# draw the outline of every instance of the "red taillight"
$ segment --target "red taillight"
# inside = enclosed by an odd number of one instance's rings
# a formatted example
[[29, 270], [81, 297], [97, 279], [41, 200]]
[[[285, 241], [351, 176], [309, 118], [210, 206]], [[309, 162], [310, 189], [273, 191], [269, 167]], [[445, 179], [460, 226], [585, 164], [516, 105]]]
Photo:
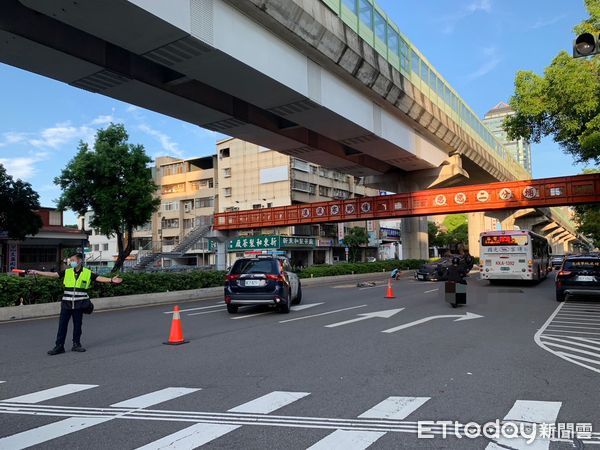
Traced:
[[229, 281], [234, 281], [240, 278], [240, 275], [238, 274], [234, 274], [236, 275], [226, 275], [226, 280]]
[[571, 274], [573, 272], [569, 271], [566, 271], [562, 270], [558, 272], [557, 276], [567, 276]]
[[226, 296], [225, 295], [224, 300], [226, 304], [230, 304], [231, 300], [231, 296]]
[[270, 280], [279, 281], [285, 281], [285, 279], [283, 275], [270, 274], [266, 274], [266, 278]]

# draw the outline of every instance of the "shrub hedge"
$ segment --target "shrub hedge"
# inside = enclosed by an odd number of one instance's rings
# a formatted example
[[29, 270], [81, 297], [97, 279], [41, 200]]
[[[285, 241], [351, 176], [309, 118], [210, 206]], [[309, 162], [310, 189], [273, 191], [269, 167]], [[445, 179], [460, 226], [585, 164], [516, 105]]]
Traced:
[[[122, 275], [123, 283], [119, 285], [112, 285], [97, 283], [94, 288], [89, 290], [91, 298], [151, 293], [195, 289], [210, 287], [222, 286], [225, 272], [220, 271], [194, 271], [181, 273], [127, 273]], [[45, 303], [61, 300], [63, 289], [61, 280], [41, 277], [20, 277], [4, 275], [0, 275], [0, 306], [12, 306], [19, 305], [22, 298], [24, 304]]]
[[396, 268], [402, 270], [417, 269], [427, 261], [424, 260], [392, 260], [380, 261], [369, 263], [365, 262], [357, 263], [340, 263], [332, 265], [317, 265], [306, 268], [299, 273], [299, 278], [321, 277], [328, 276], [367, 273], [372, 273], [386, 271], [390, 271]]
[[[177, 273], [154, 272], [150, 273], [126, 273], [122, 275], [123, 283], [119, 285], [110, 285], [97, 283], [90, 291], [90, 298], [107, 297], [194, 289], [223, 286], [225, 272], [219, 271], [192, 271]], [[0, 275], [0, 307], [20, 305], [22, 299], [24, 304], [45, 303], [61, 300], [63, 288], [61, 280], [41, 277], [21, 277], [5, 275]], [[391, 260], [368, 263], [341, 263], [333, 265], [318, 265], [307, 268], [298, 273], [300, 278], [318, 277], [388, 271], [398, 268], [402, 270], [415, 269], [427, 261], [421, 260]]]

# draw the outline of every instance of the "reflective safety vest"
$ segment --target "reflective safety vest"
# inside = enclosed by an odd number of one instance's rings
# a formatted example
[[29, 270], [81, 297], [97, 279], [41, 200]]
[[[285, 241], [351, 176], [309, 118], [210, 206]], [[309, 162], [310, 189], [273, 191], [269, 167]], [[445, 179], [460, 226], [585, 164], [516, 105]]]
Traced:
[[64, 291], [62, 300], [73, 301], [73, 302], [82, 300], [89, 299], [87, 291], [91, 286], [91, 279], [92, 271], [84, 267], [76, 279], [74, 268], [68, 268], [65, 272], [63, 283], [64, 285]]

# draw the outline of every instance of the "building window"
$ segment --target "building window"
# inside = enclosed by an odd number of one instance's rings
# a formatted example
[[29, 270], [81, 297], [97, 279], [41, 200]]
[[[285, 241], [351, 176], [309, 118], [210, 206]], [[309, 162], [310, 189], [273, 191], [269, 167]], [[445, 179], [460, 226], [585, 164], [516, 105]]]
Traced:
[[109, 247], [109, 244], [107, 243], [103, 243], [105, 244], [102, 244], [103, 251], [108, 251]]
[[230, 187], [228, 187], [223, 189], [223, 193], [225, 197], [231, 197], [232, 195], [232, 188]]
[[347, 199], [350, 197], [350, 193], [347, 191], [340, 189], [333, 188], [333, 198], [340, 199]]
[[25, 264], [40, 263], [57, 263], [57, 249], [53, 247], [27, 247], [21, 246], [19, 249], [19, 256], [20, 262]]
[[174, 193], [185, 192], [185, 183], [179, 183], [177, 184], [163, 185], [161, 190], [162, 194], [169, 194]]
[[374, 19], [374, 23], [375, 35], [379, 39], [384, 43], [386, 42], [386, 29], [387, 25], [386, 20], [378, 11], [375, 11]]
[[319, 195], [321, 196], [328, 197], [332, 196], [330, 194], [330, 188], [325, 186], [319, 186]]
[[309, 167], [309, 163], [305, 161], [299, 159], [293, 158], [292, 161], [292, 168], [298, 170], [308, 173], [310, 169]]
[[292, 185], [292, 189], [297, 191], [304, 192], [312, 194], [316, 194], [316, 185], [312, 183], [308, 183], [300, 180], [293, 180]]
[[230, 149], [228, 148], [224, 148], [219, 151], [219, 158], [221, 159], [225, 158], [229, 158], [230, 156]]
[[176, 219], [163, 219], [162, 222], [162, 228], [165, 229], [174, 229], [179, 228], [179, 219], [175, 218]]
[[342, 2], [353, 14], [357, 14], [357, 7], [356, 0], [342, 0]]
[[262, 209], [262, 204], [253, 204], [252, 207], [252, 209]]
[[273, 206], [272, 202], [268, 202], [267, 204], [267, 208], [272, 208], [272, 204]]
[[163, 245], [167, 246], [171, 246], [176, 245], [179, 243], [179, 237], [177, 236], [173, 237], [165, 237], [163, 240]]
[[389, 51], [395, 55], [399, 55], [400, 49], [400, 39], [399, 34], [395, 30], [388, 26], [387, 33], [387, 43]]
[[203, 198], [196, 198], [195, 201], [195, 207], [196, 209], [210, 207], [214, 207], [214, 198], [210, 197], [205, 197]]
[[227, 178], [231, 177], [231, 168], [224, 168], [223, 171], [223, 175], [226, 179]]
[[184, 219], [183, 223], [184, 229], [188, 229], [192, 228], [194, 223], [194, 219]]
[[175, 211], [179, 210], [179, 202], [173, 201], [175, 202], [163, 202], [163, 210], [166, 211]]
[[99, 251], [100, 247], [100, 245], [98, 244], [94, 244], [93, 246], [93, 250], [95, 251]]
[[185, 172], [185, 167], [183, 162], [179, 163], [178, 163], [162, 166], [161, 169], [161, 174], [162, 176], [166, 176], [178, 174], [181, 174]]
[[231, 206], [233, 207], [227, 207], [225, 208], [225, 212], [234, 212], [239, 211], [239, 207], [235, 207]]
[[49, 214], [49, 225], [54, 226], [62, 226], [62, 212], [58, 211], [50, 211]]
[[318, 167], [313, 165], [310, 165], [310, 173], [316, 175], [318, 172]]
[[136, 231], [150, 231], [152, 228], [152, 224], [151, 222], [147, 222], [147, 223], [141, 226], [136, 228]]
[[368, 0], [359, 0], [359, 17], [361, 22], [366, 25], [369, 29], [373, 30], [373, 7]]

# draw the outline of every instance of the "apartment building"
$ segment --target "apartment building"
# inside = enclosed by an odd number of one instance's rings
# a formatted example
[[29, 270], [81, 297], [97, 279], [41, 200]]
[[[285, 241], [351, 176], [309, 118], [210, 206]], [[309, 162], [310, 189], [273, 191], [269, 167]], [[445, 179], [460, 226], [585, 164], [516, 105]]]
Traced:
[[[235, 138], [229, 138], [217, 143], [218, 212], [274, 207], [303, 203], [377, 195], [378, 191], [364, 186], [360, 178], [329, 169]], [[230, 262], [241, 256], [243, 251], [257, 246], [259, 241], [264, 248], [265, 237], [269, 237], [269, 243], [274, 238], [279, 250], [287, 250], [293, 265], [305, 267], [314, 264], [329, 263], [345, 259], [345, 249], [341, 240], [350, 227], [359, 226], [366, 228], [370, 237], [369, 245], [362, 257], [377, 256], [379, 230], [377, 221], [363, 221], [344, 224], [327, 224], [279, 227], [270, 229], [247, 230], [242, 233], [241, 239], [232, 239], [229, 246]], [[250, 236], [255, 239], [243, 239]]]
[[[216, 205], [216, 180], [215, 155], [208, 156], [186, 159], [181, 159], [170, 157], [160, 157], [156, 159], [153, 171], [155, 183], [159, 186], [157, 194], [161, 199], [159, 210], [155, 212], [150, 223], [135, 230], [134, 234], [137, 258], [148, 254], [176, 252], [184, 244], [184, 240], [192, 231], [211, 224]], [[174, 265], [209, 265], [213, 263], [211, 244], [206, 239], [202, 238], [191, 246], [182, 249], [179, 256], [157, 258], [152, 264], [162, 267], [168, 267]]]

